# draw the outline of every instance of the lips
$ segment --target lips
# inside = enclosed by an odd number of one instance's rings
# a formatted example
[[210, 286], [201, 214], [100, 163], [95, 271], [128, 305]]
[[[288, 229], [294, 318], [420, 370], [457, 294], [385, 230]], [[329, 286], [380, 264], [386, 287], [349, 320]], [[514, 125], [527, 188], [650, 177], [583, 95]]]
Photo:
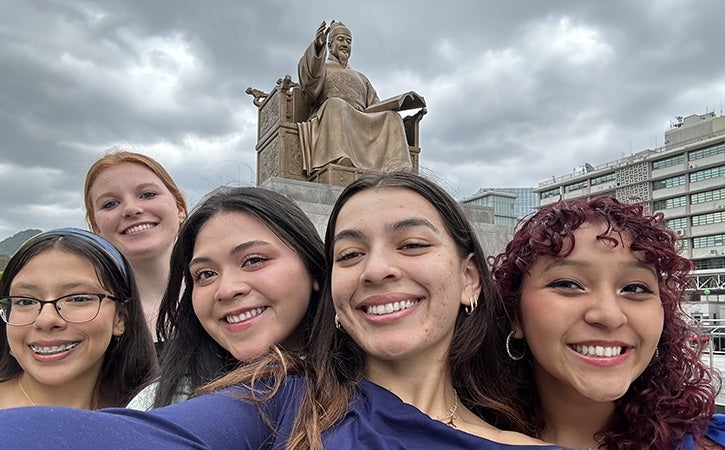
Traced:
[[29, 347], [34, 353], [45, 356], [59, 354], [70, 350], [74, 348], [80, 344], [80, 340], [76, 342], [68, 343], [58, 345], [50, 346], [41, 346], [33, 344], [30, 344]]
[[153, 228], [157, 225], [156, 224], [150, 223], [145, 223], [136, 225], [133, 226], [128, 228], [121, 233], [125, 235], [133, 234]]
[[568, 346], [576, 352], [585, 356], [594, 357], [615, 357], [620, 355], [626, 351], [626, 347], [620, 346], [612, 346], [590, 345], [572, 344]]
[[245, 311], [239, 314], [233, 314], [227, 315], [224, 319], [228, 322], [226, 323], [235, 324], [240, 323], [248, 320], [259, 315], [267, 309], [267, 307], [260, 307]]
[[413, 300], [397, 301], [384, 304], [373, 305], [369, 305], [362, 307], [366, 314], [375, 315], [383, 315], [388, 314], [399, 311], [405, 310], [414, 306], [418, 304], [422, 300], [418, 299], [419, 300]]

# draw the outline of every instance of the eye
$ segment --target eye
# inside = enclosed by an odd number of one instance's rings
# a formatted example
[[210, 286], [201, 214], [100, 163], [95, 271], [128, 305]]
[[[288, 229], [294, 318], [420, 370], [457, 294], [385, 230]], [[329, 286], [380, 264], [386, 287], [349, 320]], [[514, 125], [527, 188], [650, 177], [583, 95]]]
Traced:
[[148, 192], [143, 192], [140, 196], [140, 198], [145, 199], [152, 199], [158, 195], [156, 192], [150, 191], [146, 191]]
[[38, 301], [34, 299], [20, 297], [18, 298], [13, 298], [12, 301], [12, 306], [15, 307], [28, 307], [36, 305]]
[[647, 285], [640, 283], [631, 283], [624, 287], [622, 291], [637, 294], [652, 294], [653, 292]]
[[363, 255], [363, 253], [358, 251], [352, 250], [348, 250], [342, 252], [336, 256], [335, 261], [337, 263], [347, 262], [359, 257]]
[[556, 280], [548, 284], [547, 283], [547, 287], [560, 289], [573, 290], [583, 290], [582, 286], [576, 282], [572, 280], [566, 279], [559, 279], [561, 280]]
[[241, 267], [253, 267], [258, 266], [269, 260], [269, 259], [260, 255], [247, 255], [242, 261]]
[[192, 277], [194, 283], [203, 283], [208, 280], [217, 275], [217, 272], [213, 270], [204, 268], [205, 269], [200, 269], [193, 272]]
[[98, 297], [87, 294], [74, 294], [63, 299], [66, 304], [81, 305], [91, 302], [97, 301]]
[[112, 200], [105, 202], [101, 205], [101, 209], [111, 209], [118, 205], [120, 203], [116, 200]]
[[404, 244], [400, 246], [400, 249], [405, 250], [409, 250], [427, 248], [431, 246], [430, 244], [424, 242], [416, 241], [409, 241], [404, 243]]

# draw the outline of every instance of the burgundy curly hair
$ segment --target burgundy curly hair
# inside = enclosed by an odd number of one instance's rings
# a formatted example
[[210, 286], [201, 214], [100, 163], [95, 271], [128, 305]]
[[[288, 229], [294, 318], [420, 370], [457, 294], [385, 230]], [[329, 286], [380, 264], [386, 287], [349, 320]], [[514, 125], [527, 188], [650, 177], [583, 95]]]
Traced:
[[510, 421], [502, 416], [493, 421], [498, 425], [534, 436], [540, 435], [544, 422], [535, 383], [530, 352], [521, 361], [513, 361], [506, 356], [504, 341], [519, 313], [522, 279], [540, 256], [566, 257], [573, 249], [575, 242], [573, 232], [585, 222], [606, 223], [609, 228], [598, 237], [615, 246], [620, 243], [608, 233], [628, 233], [632, 238], [631, 251], [643, 251], [643, 261], [653, 267], [658, 275], [660, 293], [664, 314], [664, 327], [658, 347], [658, 354], [617, 403], [610, 427], [597, 433], [595, 437], [602, 446], [608, 449], [674, 448], [688, 433], [697, 439], [701, 437], [714, 410], [714, 402], [720, 382], [719, 376], [700, 360], [700, 351], [687, 344], [694, 331], [681, 307], [685, 284], [691, 267], [690, 261], [678, 254], [675, 233], [667, 228], [662, 213], [646, 215], [642, 204], [626, 204], [606, 196], [587, 201], [579, 199], [561, 201], [543, 208], [522, 222], [503, 252], [494, 259], [493, 275], [503, 303], [493, 306], [499, 309], [496, 336], [489, 336], [498, 342], [497, 353], [505, 368], [501, 378], [512, 388], [508, 393], [512, 408], [518, 411], [519, 421]]

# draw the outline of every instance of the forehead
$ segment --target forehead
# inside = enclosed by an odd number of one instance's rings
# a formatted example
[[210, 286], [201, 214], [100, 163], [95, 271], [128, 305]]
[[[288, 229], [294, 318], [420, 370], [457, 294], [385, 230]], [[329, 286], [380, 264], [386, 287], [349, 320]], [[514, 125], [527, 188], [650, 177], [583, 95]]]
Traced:
[[226, 212], [210, 217], [200, 228], [195, 241], [195, 249], [210, 244], [218, 243], [220, 244], [224, 243], [237, 245], [239, 240], [244, 240], [263, 239], [267, 241], [281, 242], [274, 232], [262, 221], [254, 215], [241, 212]]
[[43, 284], [65, 283], [75, 280], [83, 280], [93, 282], [98, 282], [95, 268], [89, 259], [74, 252], [53, 248], [48, 248], [31, 257], [17, 273], [11, 283], [11, 287], [20, 284], [30, 284], [34, 285]]
[[92, 191], [96, 186], [103, 184], [124, 184], [147, 183], [155, 183], [163, 186], [162, 180], [150, 169], [140, 164], [129, 162], [125, 162], [103, 169], [98, 175], [91, 188]]
[[351, 227], [383, 225], [396, 221], [412, 217], [418, 217], [425, 218], [441, 230], [445, 229], [441, 216], [432, 204], [423, 196], [407, 188], [393, 187], [383, 187], [364, 190], [352, 196], [341, 209], [336, 221], [335, 230]]

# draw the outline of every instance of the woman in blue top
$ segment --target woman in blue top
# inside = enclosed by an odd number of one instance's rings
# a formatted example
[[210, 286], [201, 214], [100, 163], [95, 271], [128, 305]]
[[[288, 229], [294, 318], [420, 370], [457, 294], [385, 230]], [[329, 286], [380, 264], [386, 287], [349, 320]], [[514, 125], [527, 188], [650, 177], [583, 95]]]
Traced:
[[486, 340], [499, 343], [498, 356], [508, 362], [500, 377], [511, 387], [505, 398], [518, 409], [519, 421], [507, 424], [513, 429], [565, 446], [616, 449], [722, 448], [722, 417], [712, 415], [720, 378], [701, 361], [701, 351], [687, 342], [695, 332], [680, 305], [691, 266], [690, 261], [678, 254], [675, 233], [668, 229], [661, 213], [647, 215], [641, 205], [628, 205], [608, 197], [590, 200], [566, 200], [547, 206], [522, 223], [503, 253], [495, 259], [493, 273], [505, 304], [498, 314], [501, 319]]
[[26, 409], [0, 413], [7, 441], [17, 446], [98, 447], [287, 448], [354, 448], [419, 449], [474, 448], [480, 449], [515, 448], [530, 449], [547, 448], [545, 443], [517, 433], [501, 431], [481, 418], [505, 405], [492, 399], [495, 382], [480, 377], [487, 365], [495, 365], [480, 337], [492, 321], [480, 304], [495, 300], [485, 260], [472, 228], [457, 203], [438, 186], [416, 175], [403, 173], [364, 176], [344, 190], [333, 209], [326, 236], [327, 275], [323, 297], [313, 327], [305, 359], [275, 351], [254, 364], [244, 366], [206, 389], [215, 393], [147, 413], [116, 409], [86, 414], [74, 411]]

